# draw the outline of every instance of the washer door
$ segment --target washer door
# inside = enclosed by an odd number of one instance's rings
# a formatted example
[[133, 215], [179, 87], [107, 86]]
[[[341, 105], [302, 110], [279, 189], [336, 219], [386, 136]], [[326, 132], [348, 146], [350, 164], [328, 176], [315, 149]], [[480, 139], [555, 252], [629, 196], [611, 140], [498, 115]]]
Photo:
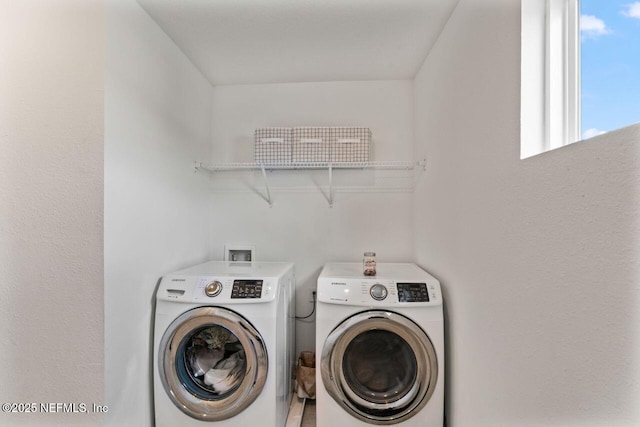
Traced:
[[171, 323], [162, 337], [158, 351], [159, 375], [165, 390], [176, 406], [186, 414], [198, 420], [217, 421], [229, 418], [241, 412], [253, 402], [261, 392], [266, 380], [268, 368], [268, 358], [264, 341], [257, 330], [244, 318], [232, 311], [217, 307], [204, 307], [187, 311]]
[[321, 374], [324, 386], [333, 399], [349, 413], [360, 420], [373, 424], [395, 424], [405, 421], [421, 410], [429, 400], [435, 389], [438, 373], [438, 368], [435, 349], [425, 332], [412, 321], [396, 313], [381, 311], [368, 311], [354, 315], [344, 321], [332, 331], [326, 340], [321, 354]]

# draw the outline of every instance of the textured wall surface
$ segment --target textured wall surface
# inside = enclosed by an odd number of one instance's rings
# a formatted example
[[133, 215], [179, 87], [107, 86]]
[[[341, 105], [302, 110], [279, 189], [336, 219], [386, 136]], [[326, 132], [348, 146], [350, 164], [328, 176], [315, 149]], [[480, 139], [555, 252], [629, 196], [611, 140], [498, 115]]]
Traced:
[[163, 274], [209, 259], [210, 231], [210, 200], [205, 176], [193, 173], [193, 161], [210, 156], [210, 85], [172, 42], [148, 16], [134, 0], [108, 3], [107, 11], [105, 98], [105, 311], [105, 399], [111, 409], [105, 418], [107, 426], [153, 426], [151, 385], [152, 365], [151, 328], [153, 316], [152, 303], [157, 282]]
[[520, 9], [518, 0], [461, 1], [415, 82], [416, 155], [428, 157], [427, 171], [416, 192], [415, 236], [417, 261], [443, 282], [447, 319], [447, 417], [452, 426], [639, 426], [640, 370], [640, 287], [640, 126], [634, 126], [524, 160], [519, 160], [520, 32]]
[[[26, 0], [18, 2], [2, 2], [0, 17], [0, 187], [0, 343], [0, 402], [67, 403], [83, 404], [103, 404], [103, 228], [102, 224], [103, 190], [103, 9], [100, 2]], [[43, 413], [38, 405], [36, 414], [0, 412], [0, 425], [42, 426], [101, 425], [103, 416], [93, 413], [65, 413], [54, 404], [55, 413]]]

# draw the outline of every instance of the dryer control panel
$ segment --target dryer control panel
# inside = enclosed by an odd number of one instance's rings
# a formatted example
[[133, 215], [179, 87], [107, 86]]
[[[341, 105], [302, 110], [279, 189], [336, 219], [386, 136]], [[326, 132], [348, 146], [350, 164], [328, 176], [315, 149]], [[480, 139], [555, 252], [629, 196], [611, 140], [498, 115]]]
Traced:
[[327, 263], [318, 277], [317, 286], [317, 302], [322, 303], [381, 308], [418, 307], [442, 306], [443, 300], [440, 282], [434, 277], [413, 263], [377, 263], [377, 276], [364, 276], [362, 272], [362, 265], [358, 263]]
[[368, 279], [349, 279], [345, 280], [321, 278], [318, 282], [318, 301], [327, 303], [379, 307], [416, 306], [433, 306], [442, 304], [440, 287], [438, 282], [428, 281], [403, 281]]
[[405, 283], [397, 282], [398, 294], [398, 298], [399, 302], [429, 302], [429, 292], [426, 283]]

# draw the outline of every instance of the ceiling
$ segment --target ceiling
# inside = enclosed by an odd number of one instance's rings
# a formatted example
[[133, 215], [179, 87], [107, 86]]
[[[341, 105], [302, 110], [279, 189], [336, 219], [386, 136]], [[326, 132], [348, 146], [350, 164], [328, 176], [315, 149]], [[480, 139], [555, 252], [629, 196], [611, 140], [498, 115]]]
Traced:
[[138, 0], [138, 2], [200, 70], [213, 85], [329, 81], [410, 79], [414, 77], [437, 38], [459, 0]]

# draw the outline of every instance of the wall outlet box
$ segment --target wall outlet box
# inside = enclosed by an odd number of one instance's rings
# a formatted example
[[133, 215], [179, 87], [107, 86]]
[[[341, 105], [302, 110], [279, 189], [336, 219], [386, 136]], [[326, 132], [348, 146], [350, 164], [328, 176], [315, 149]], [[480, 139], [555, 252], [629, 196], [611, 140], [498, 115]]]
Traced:
[[255, 245], [245, 244], [225, 244], [224, 253], [224, 261], [239, 262], [251, 262], [255, 261]]

